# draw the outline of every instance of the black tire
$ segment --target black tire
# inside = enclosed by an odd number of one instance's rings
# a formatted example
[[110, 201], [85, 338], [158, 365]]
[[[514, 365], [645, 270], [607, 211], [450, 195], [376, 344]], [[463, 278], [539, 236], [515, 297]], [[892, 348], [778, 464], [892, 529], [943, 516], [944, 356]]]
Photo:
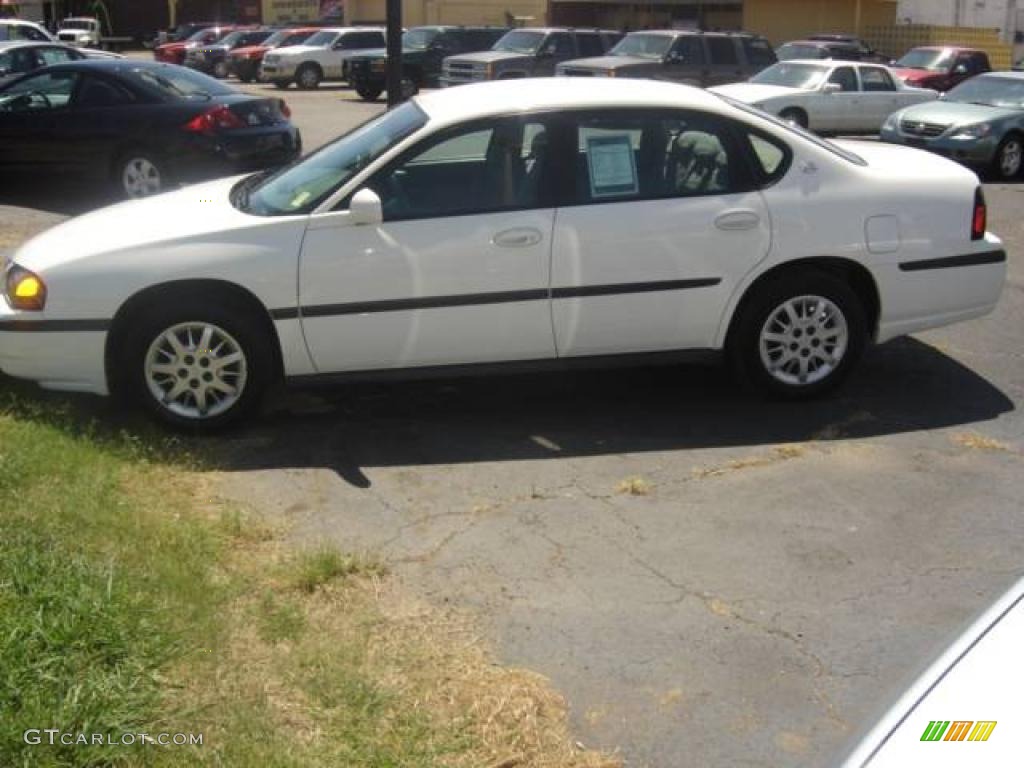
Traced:
[[355, 84], [354, 88], [356, 92], [362, 100], [372, 102], [377, 100], [383, 92], [383, 89], [379, 87], [362, 84]]
[[993, 159], [991, 171], [994, 177], [1000, 180], [1009, 181], [1016, 179], [1021, 175], [1022, 165], [1022, 153], [1024, 153], [1024, 139], [1018, 134], [1012, 133], [1004, 137], [997, 149]]
[[290, 80], [282, 80], [278, 79], [272, 81], [274, 86], [278, 89], [286, 89], [290, 86], [291, 82]]
[[[761, 393], [785, 399], [809, 399], [827, 393], [841, 384], [862, 355], [868, 336], [865, 310], [859, 297], [845, 281], [826, 272], [810, 270], [781, 276], [755, 288], [756, 292], [743, 302], [730, 330], [726, 353], [739, 379]], [[837, 309], [846, 329], [846, 340], [841, 352], [834, 341], [837, 323], [825, 328], [804, 318], [806, 325], [791, 330], [799, 338], [788, 338], [785, 343], [774, 339], [785, 334], [776, 332], [771, 340], [765, 338], [762, 349], [762, 332], [773, 330], [769, 323], [788, 301], [805, 297], [824, 299]], [[807, 373], [804, 383], [797, 381], [805, 367], [817, 364], [816, 369]], [[826, 363], [822, 355], [840, 355], [833, 365]], [[817, 314], [822, 308], [822, 304], [809, 301], [804, 307], [814, 307]], [[775, 371], [769, 370], [768, 361], [779, 363]]]
[[253, 82], [255, 78], [251, 75], [247, 74], [239, 74], [238, 77], [239, 81], [244, 84], [249, 84]]
[[[258, 408], [273, 376], [274, 361], [265, 325], [247, 306], [232, 298], [208, 294], [184, 301], [179, 298], [156, 304], [141, 317], [132, 318], [133, 327], [128, 333], [115, 369], [116, 382], [115, 392], [130, 398], [139, 404], [155, 419], [176, 429], [196, 433], [209, 433], [235, 423]], [[188, 403], [173, 402], [168, 406], [158, 400], [147, 377], [146, 365], [151, 346], [169, 330], [184, 323], [210, 324], [226, 332], [237, 344], [244, 357], [245, 379], [238, 399], [223, 411], [204, 416], [188, 416], [171, 409], [175, 406], [187, 407]], [[186, 375], [196, 376], [206, 369], [197, 367], [202, 360], [194, 356], [195, 366]], [[197, 381], [194, 377], [187, 382], [194, 390]], [[166, 380], [169, 386], [177, 380], [170, 375]], [[193, 407], [198, 404], [193, 394]]]
[[317, 89], [323, 77], [320, 67], [315, 64], [307, 63], [300, 66], [296, 72], [295, 77], [295, 81], [298, 88], [304, 90], [313, 90]]
[[786, 122], [790, 122], [805, 129], [808, 128], [809, 122], [808, 115], [803, 110], [796, 108], [786, 108], [779, 113], [779, 118]]
[[[115, 161], [112, 173], [112, 181], [117, 195], [122, 198], [131, 199], [150, 196], [165, 191], [173, 186], [173, 180], [167, 164], [159, 153], [151, 149], [140, 147], [131, 147], [122, 151]], [[134, 185], [130, 183], [130, 176], [150, 178], [149, 184], [144, 185], [140, 182]], [[148, 187], [144, 191], [143, 186]]]
[[411, 98], [419, 93], [419, 85], [410, 77], [403, 77], [401, 82], [402, 96], [403, 100]]
[[228, 63], [225, 61], [217, 61], [214, 65], [212, 72], [213, 77], [217, 79], [226, 79], [230, 73]]

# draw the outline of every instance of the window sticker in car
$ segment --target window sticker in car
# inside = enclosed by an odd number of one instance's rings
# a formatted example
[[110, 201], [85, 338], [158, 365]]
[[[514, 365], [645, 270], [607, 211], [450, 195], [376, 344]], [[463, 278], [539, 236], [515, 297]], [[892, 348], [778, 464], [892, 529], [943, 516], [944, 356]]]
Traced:
[[595, 136], [587, 138], [587, 152], [590, 181], [590, 192], [592, 198], [637, 194], [639, 190], [636, 162], [630, 134], [625, 133], [611, 136]]

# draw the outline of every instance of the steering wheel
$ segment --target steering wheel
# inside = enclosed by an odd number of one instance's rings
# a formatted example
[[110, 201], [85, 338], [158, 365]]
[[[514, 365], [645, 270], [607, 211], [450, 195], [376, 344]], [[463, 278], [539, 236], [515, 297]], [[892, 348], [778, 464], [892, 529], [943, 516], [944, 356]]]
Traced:
[[51, 101], [45, 93], [38, 91], [30, 91], [25, 94], [28, 99], [28, 104], [31, 105], [34, 101], [38, 101], [42, 102], [42, 108], [48, 109], [53, 107], [53, 105]]
[[411, 202], [402, 182], [402, 178], [405, 172], [401, 169], [396, 169], [387, 175], [385, 184], [386, 190], [385, 199], [383, 207], [387, 213], [402, 213], [411, 210]]

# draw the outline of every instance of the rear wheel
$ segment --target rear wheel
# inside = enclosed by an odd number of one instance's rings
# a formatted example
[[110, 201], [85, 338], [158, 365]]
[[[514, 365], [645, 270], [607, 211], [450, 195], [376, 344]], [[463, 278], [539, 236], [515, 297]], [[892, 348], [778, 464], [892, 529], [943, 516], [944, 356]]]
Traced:
[[779, 117], [784, 121], [806, 129], [809, 124], [808, 116], [804, 111], [796, 108], [787, 108], [779, 113]]
[[317, 65], [313, 64], [304, 64], [296, 71], [296, 82], [299, 88], [306, 90], [312, 90], [318, 87], [322, 79], [322, 73]]
[[864, 309], [856, 293], [842, 280], [825, 272], [811, 271], [782, 277], [761, 286], [742, 308], [730, 335], [728, 352], [734, 368], [743, 380], [762, 392], [789, 399], [807, 399], [832, 390], [844, 380], [863, 352], [867, 337], [867, 327]]
[[162, 161], [151, 150], [135, 149], [124, 152], [115, 164], [114, 181], [120, 195], [127, 198], [140, 198], [158, 194], [169, 186], [169, 178]]
[[354, 87], [360, 98], [365, 101], [376, 101], [380, 96], [384, 89], [378, 87], [362, 84], [357, 84]]
[[993, 169], [997, 177], [1003, 180], [1011, 180], [1016, 178], [1020, 175], [1024, 158], [1024, 145], [1020, 136], [1016, 134], [1011, 134], [1004, 138], [997, 149], [993, 163]]
[[226, 61], [218, 61], [214, 64], [213, 71], [213, 76], [218, 79], [223, 79], [227, 78], [229, 71], [228, 65]]
[[113, 372], [124, 382], [124, 390], [142, 404], [152, 415], [169, 425], [194, 431], [211, 431], [225, 426], [247, 414], [259, 405], [271, 375], [272, 361], [261, 323], [245, 308], [228, 301], [218, 305], [190, 306], [179, 303], [159, 305], [138, 322], [118, 363], [121, 370]]

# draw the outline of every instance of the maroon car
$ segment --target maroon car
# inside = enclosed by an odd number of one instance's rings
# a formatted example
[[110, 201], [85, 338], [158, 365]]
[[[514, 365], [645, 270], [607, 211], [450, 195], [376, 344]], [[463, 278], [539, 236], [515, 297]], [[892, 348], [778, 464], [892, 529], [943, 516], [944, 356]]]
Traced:
[[991, 67], [986, 53], [980, 50], [948, 46], [946, 47], [920, 47], [912, 49], [893, 65], [894, 73], [902, 79], [907, 85], [945, 92], [974, 76], [991, 71]]

